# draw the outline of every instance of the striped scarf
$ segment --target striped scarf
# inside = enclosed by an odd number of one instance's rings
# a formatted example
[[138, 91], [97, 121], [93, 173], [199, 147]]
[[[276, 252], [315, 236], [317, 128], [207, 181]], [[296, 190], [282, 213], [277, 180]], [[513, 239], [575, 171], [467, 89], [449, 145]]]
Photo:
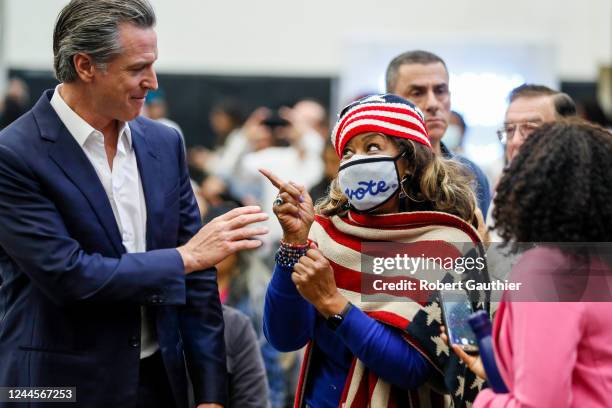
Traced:
[[[483, 384], [465, 367], [440, 338], [441, 312], [436, 292], [406, 291], [398, 299], [386, 292], [383, 300], [371, 301], [364, 295], [374, 295], [371, 285], [363, 284], [380, 277], [362, 269], [364, 257], [363, 247], [375, 243], [398, 243], [400, 248], [409, 248], [427, 256], [447, 255], [454, 258], [465, 256], [468, 251], [460, 243], [469, 243], [472, 251], [481, 251], [480, 239], [476, 230], [458, 217], [440, 212], [416, 212], [373, 216], [349, 212], [347, 217], [334, 216], [330, 218], [317, 215], [311, 229], [309, 238], [318, 245], [319, 249], [331, 264], [339, 291], [354, 305], [376, 320], [401, 331], [403, 338], [420, 352], [431, 364], [435, 373], [430, 380], [416, 390], [408, 391], [400, 389], [379, 378], [358, 359], [354, 358], [346, 380], [339, 406], [345, 408], [444, 407], [470, 407]], [[311, 359], [318, 357], [312, 354], [312, 341], [307, 347], [296, 394], [295, 408], [302, 408]], [[448, 272], [441, 267], [437, 270], [417, 271], [413, 274], [400, 274], [394, 278], [418, 281], [420, 276], [430, 282], [435, 280], [446, 281], [453, 279]], [[373, 252], [367, 249], [367, 256]]]

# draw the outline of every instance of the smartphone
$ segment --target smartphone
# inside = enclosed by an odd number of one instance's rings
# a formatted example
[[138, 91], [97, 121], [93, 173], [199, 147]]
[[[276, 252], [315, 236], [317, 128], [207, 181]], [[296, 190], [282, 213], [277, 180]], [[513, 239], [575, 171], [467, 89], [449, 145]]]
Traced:
[[440, 297], [445, 325], [450, 344], [455, 344], [461, 347], [467, 353], [478, 353], [478, 347], [476, 337], [468, 323], [468, 318], [473, 312], [472, 305], [465, 291], [461, 290], [455, 291], [440, 291]]

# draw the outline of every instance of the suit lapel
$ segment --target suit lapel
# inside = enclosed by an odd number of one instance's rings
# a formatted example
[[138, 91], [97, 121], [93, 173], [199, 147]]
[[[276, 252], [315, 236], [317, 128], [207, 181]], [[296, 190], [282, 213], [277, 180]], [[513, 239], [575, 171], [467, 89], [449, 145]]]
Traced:
[[125, 253], [121, 237], [110, 203], [98, 176], [89, 160], [81, 147], [60, 121], [59, 133], [55, 142], [49, 150], [49, 154], [51, 158], [63, 171], [68, 178], [74, 183], [87, 199], [92, 208], [111, 241], [114, 248], [119, 255]]
[[[107, 196], [95, 170], [81, 147], [63, 124], [50, 104], [50, 100], [53, 94], [53, 90], [47, 90], [32, 109], [41, 133], [41, 137], [54, 143], [48, 153], [66, 175], [79, 189], [87, 199], [118, 254], [125, 253], [120, 232]], [[160, 182], [161, 168], [157, 152], [151, 148], [144, 135], [144, 130], [138, 121], [134, 120], [129, 123], [141, 181], [145, 197], [147, 214], [147, 224], [146, 239], [147, 249], [155, 248], [154, 232], [158, 230], [158, 226], [163, 215], [164, 195]]]
[[138, 122], [132, 120], [129, 124], [132, 135], [132, 141], [136, 156], [139, 173], [145, 197], [147, 216], [146, 237], [147, 251], [155, 248], [155, 233], [158, 229], [163, 214], [164, 196], [161, 180], [161, 166], [158, 156], [158, 152], [154, 150], [144, 135], [144, 130]]

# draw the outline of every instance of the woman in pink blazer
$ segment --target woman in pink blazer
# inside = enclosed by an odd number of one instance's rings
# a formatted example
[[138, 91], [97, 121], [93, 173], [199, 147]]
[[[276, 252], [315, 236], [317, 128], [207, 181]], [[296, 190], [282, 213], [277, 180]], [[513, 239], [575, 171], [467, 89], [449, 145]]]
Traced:
[[[498, 187], [495, 202], [496, 227], [506, 242], [548, 242], [526, 252], [512, 270], [512, 280], [523, 283], [520, 291], [506, 293], [495, 317], [493, 329], [493, 341], [498, 369], [509, 390], [508, 394], [497, 394], [486, 388], [477, 397], [474, 406], [491, 408], [504, 407], [576, 407], [585, 408], [612, 407], [612, 269], [610, 265], [612, 232], [612, 134], [604, 129], [578, 120], [572, 120], [542, 126], [527, 139], [520, 152], [505, 171]], [[452, 350], [478, 375], [484, 378], [484, 371], [479, 359], [466, 354], [455, 345]]]

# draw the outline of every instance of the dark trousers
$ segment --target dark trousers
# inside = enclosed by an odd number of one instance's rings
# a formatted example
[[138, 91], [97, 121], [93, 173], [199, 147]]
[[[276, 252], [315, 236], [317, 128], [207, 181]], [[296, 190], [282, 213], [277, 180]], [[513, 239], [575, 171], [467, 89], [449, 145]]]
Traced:
[[168, 380], [161, 356], [159, 351], [151, 356], [140, 360], [139, 390], [138, 391], [138, 408], [175, 408], [176, 406]]

